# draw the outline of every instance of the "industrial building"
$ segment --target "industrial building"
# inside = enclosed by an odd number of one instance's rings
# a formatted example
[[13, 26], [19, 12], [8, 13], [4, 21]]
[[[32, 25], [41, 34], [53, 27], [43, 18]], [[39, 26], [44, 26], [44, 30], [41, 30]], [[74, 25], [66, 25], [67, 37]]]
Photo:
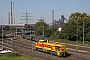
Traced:
[[58, 20], [58, 21], [54, 19], [54, 10], [52, 10], [52, 25], [57, 28], [61, 27], [65, 22], [65, 20], [68, 21], [64, 16], [65, 15], [61, 15], [61, 19]]

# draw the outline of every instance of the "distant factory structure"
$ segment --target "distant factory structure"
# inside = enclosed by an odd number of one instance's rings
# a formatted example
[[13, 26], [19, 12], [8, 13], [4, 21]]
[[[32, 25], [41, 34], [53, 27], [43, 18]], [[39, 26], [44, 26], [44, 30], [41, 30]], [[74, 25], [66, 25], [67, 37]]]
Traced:
[[58, 28], [62, 26], [65, 22], [65, 20], [68, 21], [64, 16], [65, 15], [61, 15], [61, 19], [58, 20], [58, 21], [54, 19], [54, 10], [52, 10], [52, 24], [53, 26]]
[[53, 22], [55, 22], [54, 17], [54, 10], [52, 10], [52, 25], [54, 26], [55, 23]]
[[10, 8], [10, 12], [8, 12], [8, 24], [15, 24], [14, 12], [14, 2], [11, 1]]

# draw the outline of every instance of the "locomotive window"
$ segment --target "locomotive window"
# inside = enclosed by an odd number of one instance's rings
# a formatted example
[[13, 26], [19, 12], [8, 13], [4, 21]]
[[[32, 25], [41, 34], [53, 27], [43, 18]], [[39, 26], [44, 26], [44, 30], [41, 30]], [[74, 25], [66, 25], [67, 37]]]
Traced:
[[55, 50], [58, 51], [60, 51], [60, 47], [59, 46], [55, 46]]
[[47, 40], [46, 40], [44, 41], [43, 42], [43, 43], [47, 43]]

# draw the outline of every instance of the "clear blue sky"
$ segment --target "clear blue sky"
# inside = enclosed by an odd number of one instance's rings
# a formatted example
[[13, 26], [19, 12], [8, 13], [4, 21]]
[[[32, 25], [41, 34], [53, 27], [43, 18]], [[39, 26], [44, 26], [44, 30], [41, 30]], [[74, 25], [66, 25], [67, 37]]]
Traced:
[[23, 20], [18, 20], [22, 18], [19, 16], [23, 16], [22, 12], [23, 13], [27, 11], [26, 10], [30, 13], [32, 13], [33, 17], [34, 20], [30, 22], [32, 23], [36, 23], [38, 20], [39, 18], [40, 20], [41, 16], [43, 17], [46, 23], [51, 23], [52, 21], [52, 10], [54, 10], [55, 17], [54, 15], [55, 20], [58, 20], [60, 17], [60, 15], [64, 15], [68, 20], [68, 16], [69, 17], [71, 13], [78, 12], [82, 12], [80, 13], [85, 12], [88, 14], [90, 14], [90, 0], [4, 0], [0, 0], [0, 26], [2, 23], [2, 17], [4, 17], [4, 23], [5, 25], [8, 24], [8, 12], [10, 12], [10, 5], [11, 1], [15, 2], [14, 3], [14, 12], [16, 23], [25, 23], [25, 21]]

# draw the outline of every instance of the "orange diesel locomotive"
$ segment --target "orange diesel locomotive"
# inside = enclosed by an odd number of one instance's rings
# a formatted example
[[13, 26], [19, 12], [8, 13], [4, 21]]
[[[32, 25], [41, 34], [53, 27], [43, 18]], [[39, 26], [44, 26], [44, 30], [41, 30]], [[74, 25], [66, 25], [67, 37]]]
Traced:
[[53, 55], [60, 56], [62, 57], [67, 55], [66, 48], [66, 46], [64, 45], [53, 43], [49, 43], [49, 41], [47, 40], [38, 40], [40, 41], [36, 42], [35, 46], [35, 50], [36, 50], [48, 53]]

